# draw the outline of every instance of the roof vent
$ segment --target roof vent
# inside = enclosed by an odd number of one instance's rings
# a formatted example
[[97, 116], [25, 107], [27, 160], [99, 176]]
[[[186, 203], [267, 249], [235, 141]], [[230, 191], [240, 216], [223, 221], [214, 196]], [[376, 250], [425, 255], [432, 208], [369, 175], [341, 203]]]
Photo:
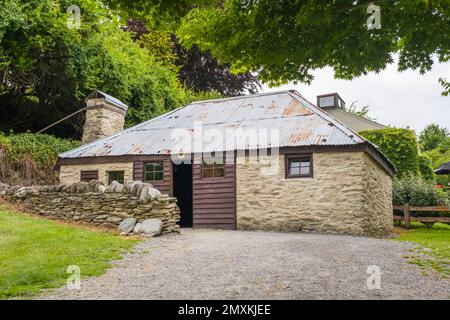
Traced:
[[327, 108], [334, 108], [345, 109], [345, 104], [344, 100], [340, 97], [338, 93], [333, 93], [329, 94], [321, 95], [317, 96], [317, 106], [324, 109]]

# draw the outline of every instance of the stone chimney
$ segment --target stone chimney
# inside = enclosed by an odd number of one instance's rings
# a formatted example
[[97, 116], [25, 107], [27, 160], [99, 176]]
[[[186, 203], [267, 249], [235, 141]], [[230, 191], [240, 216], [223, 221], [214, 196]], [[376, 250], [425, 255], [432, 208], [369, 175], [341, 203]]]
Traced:
[[317, 106], [323, 109], [330, 108], [334, 108], [345, 109], [345, 104], [344, 100], [340, 97], [338, 93], [333, 93], [329, 94], [326, 94], [317, 96]]
[[100, 91], [95, 91], [86, 97], [86, 103], [87, 107], [86, 115], [86, 119], [83, 130], [82, 144], [86, 144], [91, 142], [111, 135], [123, 130], [126, 114], [128, 106], [119, 100], [111, 96]]

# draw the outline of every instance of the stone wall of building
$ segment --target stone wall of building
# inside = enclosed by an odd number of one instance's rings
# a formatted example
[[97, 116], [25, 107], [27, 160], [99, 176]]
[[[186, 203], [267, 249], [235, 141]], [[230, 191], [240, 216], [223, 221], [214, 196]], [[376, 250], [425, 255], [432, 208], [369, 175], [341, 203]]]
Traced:
[[148, 183], [136, 182], [129, 184], [122, 185], [116, 182], [106, 186], [96, 181], [92, 181], [88, 183], [80, 182], [69, 185], [43, 186], [22, 187], [16, 186], [10, 187], [0, 186], [0, 195], [10, 202], [21, 205], [27, 211], [51, 219], [84, 222], [95, 226], [115, 228], [126, 218], [135, 217], [139, 222], [153, 218], [160, 219], [163, 223], [162, 233], [179, 232], [180, 211], [176, 203], [176, 198], [161, 194]]
[[[363, 152], [326, 152], [313, 154], [313, 167], [314, 177], [285, 179], [285, 160], [284, 155], [280, 155], [278, 173], [274, 175], [261, 175], [260, 166], [251, 162], [256, 160], [251, 158], [249, 163], [241, 164], [239, 160], [236, 165], [237, 201], [237, 229], [246, 229], [292, 231], [308, 231], [340, 233], [358, 235], [381, 236], [388, 234], [392, 227], [391, 195], [392, 181], [390, 176]], [[370, 196], [374, 191], [376, 195]]]
[[392, 186], [392, 177], [384, 170], [368, 155], [364, 153], [364, 159], [365, 163], [364, 170], [364, 209], [366, 221], [364, 234], [371, 236], [375, 236], [388, 233], [392, 231], [393, 227], [392, 219], [393, 211]]
[[59, 174], [60, 183], [66, 185], [76, 183], [80, 181], [80, 177], [81, 171], [85, 171], [98, 170], [98, 180], [104, 184], [108, 184], [108, 171], [124, 171], [124, 182], [129, 183], [133, 181], [133, 162], [114, 162], [112, 163], [86, 164], [68, 165], [62, 165], [60, 168], [60, 176]]

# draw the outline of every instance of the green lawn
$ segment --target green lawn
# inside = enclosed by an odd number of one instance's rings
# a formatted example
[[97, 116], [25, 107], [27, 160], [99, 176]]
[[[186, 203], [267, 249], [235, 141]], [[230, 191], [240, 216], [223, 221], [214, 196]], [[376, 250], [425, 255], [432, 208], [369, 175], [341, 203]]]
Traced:
[[0, 299], [23, 298], [31, 297], [42, 289], [58, 287], [65, 285], [69, 275], [66, 271], [69, 265], [76, 265], [81, 268], [81, 278], [89, 276], [101, 274], [108, 268], [111, 260], [120, 258], [120, 253], [131, 249], [137, 241], [124, 238], [108, 232], [95, 231], [80, 227], [69, 225], [32, 217], [23, 214], [19, 214], [0, 206]]
[[437, 223], [431, 228], [427, 228], [420, 223], [412, 223], [412, 228], [408, 230], [397, 228], [396, 229], [400, 235], [400, 237], [394, 240], [401, 241], [407, 241], [414, 242], [420, 245], [419, 247], [413, 250], [413, 255], [409, 257], [410, 262], [420, 266], [426, 275], [428, 269], [431, 268], [441, 273], [444, 277], [448, 277], [450, 274], [450, 227], [449, 225]]

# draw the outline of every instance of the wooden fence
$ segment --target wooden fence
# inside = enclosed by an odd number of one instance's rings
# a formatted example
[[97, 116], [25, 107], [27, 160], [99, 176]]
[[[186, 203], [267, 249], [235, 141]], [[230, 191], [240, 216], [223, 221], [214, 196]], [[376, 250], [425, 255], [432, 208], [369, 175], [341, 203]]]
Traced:
[[405, 228], [410, 228], [410, 221], [416, 221], [424, 223], [428, 227], [432, 226], [434, 223], [439, 222], [446, 223], [450, 223], [450, 217], [421, 217], [411, 216], [410, 213], [411, 211], [416, 212], [450, 212], [450, 208], [443, 206], [411, 206], [408, 204], [401, 206], [393, 206], [394, 211], [398, 210], [403, 212], [403, 216], [396, 216], [394, 212], [393, 219], [395, 221], [404, 221]]

